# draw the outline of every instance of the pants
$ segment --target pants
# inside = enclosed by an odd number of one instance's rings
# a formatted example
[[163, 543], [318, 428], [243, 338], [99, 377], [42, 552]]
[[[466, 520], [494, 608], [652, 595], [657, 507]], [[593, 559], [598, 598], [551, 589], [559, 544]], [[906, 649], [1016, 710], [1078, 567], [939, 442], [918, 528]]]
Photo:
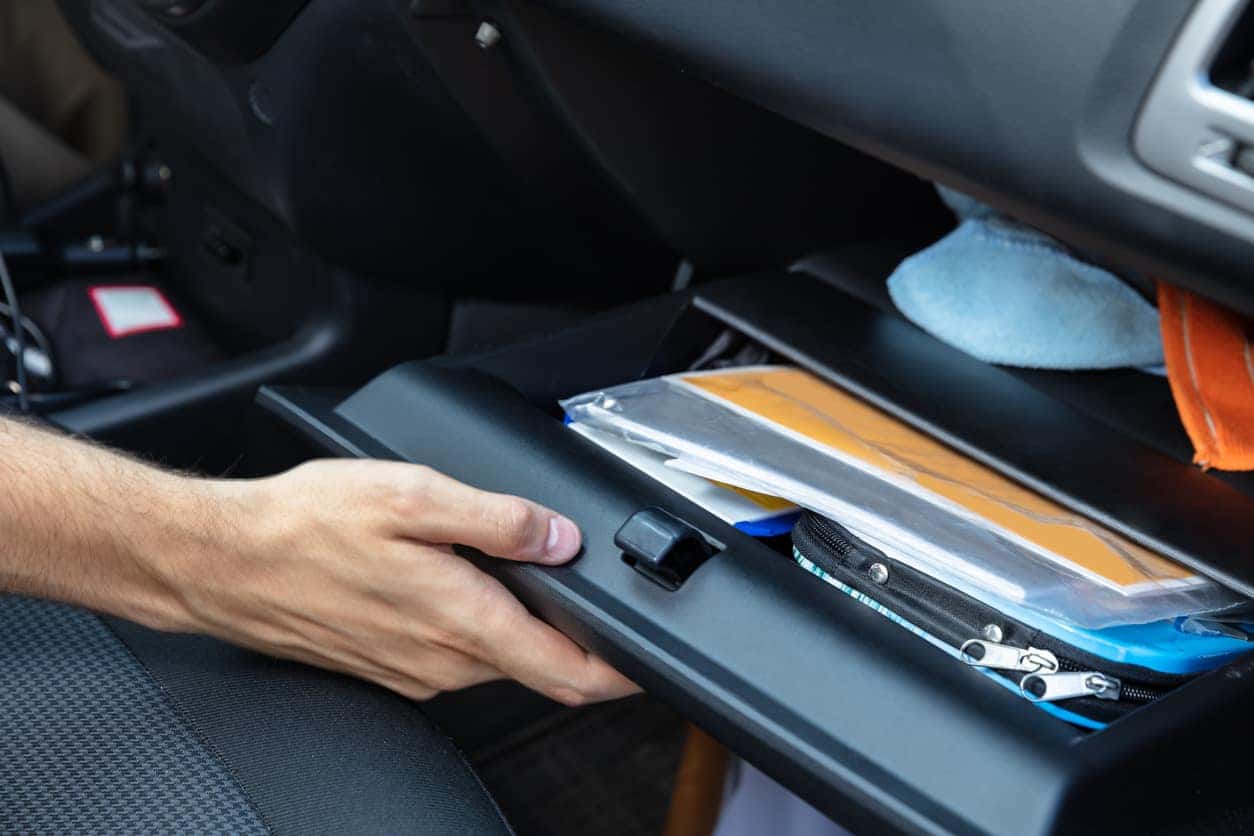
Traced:
[[99, 68], [78, 41], [53, 0], [5, 0], [0, 3], [0, 157], [9, 172], [17, 205], [23, 209], [51, 197], [86, 174], [92, 166], [120, 152], [126, 126], [124, 88]]

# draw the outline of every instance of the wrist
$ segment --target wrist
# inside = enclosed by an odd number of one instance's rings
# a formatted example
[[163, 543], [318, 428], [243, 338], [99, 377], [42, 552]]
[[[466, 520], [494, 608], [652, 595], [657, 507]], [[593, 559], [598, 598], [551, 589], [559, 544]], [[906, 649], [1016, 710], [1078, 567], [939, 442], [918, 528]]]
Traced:
[[161, 515], [152, 515], [153, 529], [136, 539], [136, 562], [149, 584], [138, 613], [133, 609], [138, 602], [128, 602], [128, 615], [156, 629], [172, 632], [215, 632], [224, 597], [238, 587], [236, 566], [243, 555], [250, 551], [246, 541], [258, 531], [253, 522], [258, 504], [248, 481], [198, 479], [157, 472], [158, 489], [169, 505]]

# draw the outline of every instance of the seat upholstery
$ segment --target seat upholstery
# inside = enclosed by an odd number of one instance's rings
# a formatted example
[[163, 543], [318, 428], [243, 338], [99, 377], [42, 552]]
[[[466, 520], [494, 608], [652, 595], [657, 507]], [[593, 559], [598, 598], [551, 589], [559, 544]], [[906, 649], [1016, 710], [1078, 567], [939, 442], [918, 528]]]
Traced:
[[161, 634], [121, 620], [103, 618], [66, 606], [14, 596], [0, 596], [0, 832], [390, 833], [457, 834], [510, 833], [497, 808], [452, 743], [431, 724], [415, 704], [366, 683], [255, 654], [204, 637]]

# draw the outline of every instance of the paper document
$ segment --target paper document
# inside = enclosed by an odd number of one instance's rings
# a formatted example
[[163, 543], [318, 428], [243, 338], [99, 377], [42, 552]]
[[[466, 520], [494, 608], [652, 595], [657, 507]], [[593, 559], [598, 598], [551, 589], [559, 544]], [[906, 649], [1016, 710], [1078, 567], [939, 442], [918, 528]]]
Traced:
[[723, 520], [751, 536], [762, 537], [778, 536], [789, 533], [799, 514], [799, 509], [791, 503], [779, 498], [689, 473], [672, 466], [668, 456], [642, 446], [630, 443], [609, 433], [580, 424], [571, 424], [570, 428]]
[[981, 518], [1040, 551], [1131, 595], [1150, 581], [1189, 581], [1196, 574], [1067, 509], [964, 455], [860, 399], [800, 369], [771, 367], [686, 375], [678, 379], [702, 395], [793, 435], [798, 439], [893, 476], [897, 480], [922, 488], [935, 502]]

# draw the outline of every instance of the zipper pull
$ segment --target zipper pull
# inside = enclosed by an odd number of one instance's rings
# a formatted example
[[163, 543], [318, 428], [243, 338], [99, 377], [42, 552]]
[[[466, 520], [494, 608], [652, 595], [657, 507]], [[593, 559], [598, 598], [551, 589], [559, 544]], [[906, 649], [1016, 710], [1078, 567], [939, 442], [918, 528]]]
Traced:
[[1059, 661], [1052, 652], [1030, 647], [1025, 649], [978, 639], [965, 641], [960, 650], [960, 655], [963, 661], [972, 666], [997, 669], [1051, 674], [1059, 671]]
[[1032, 673], [1023, 678], [1019, 686], [1022, 696], [1033, 702], [1050, 702], [1080, 697], [1091, 696], [1107, 700], [1119, 700], [1122, 686], [1120, 680], [1097, 672], [1090, 671], [1047, 674]]

